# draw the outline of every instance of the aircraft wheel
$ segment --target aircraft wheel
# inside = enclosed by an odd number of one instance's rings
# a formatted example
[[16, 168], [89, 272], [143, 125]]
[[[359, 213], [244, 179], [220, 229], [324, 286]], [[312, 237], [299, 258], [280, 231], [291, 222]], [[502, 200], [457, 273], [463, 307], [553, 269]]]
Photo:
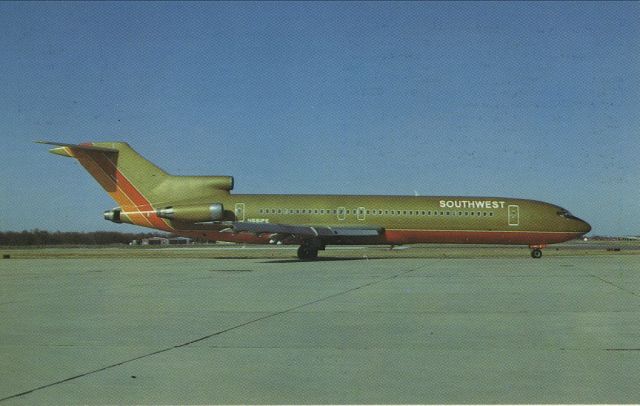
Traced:
[[307, 245], [301, 245], [298, 249], [297, 254], [298, 258], [302, 260], [306, 260], [313, 259], [317, 258], [318, 254], [318, 249], [315, 249]]
[[542, 251], [539, 249], [533, 249], [531, 252], [532, 259], [533, 258], [538, 259], [542, 257]]

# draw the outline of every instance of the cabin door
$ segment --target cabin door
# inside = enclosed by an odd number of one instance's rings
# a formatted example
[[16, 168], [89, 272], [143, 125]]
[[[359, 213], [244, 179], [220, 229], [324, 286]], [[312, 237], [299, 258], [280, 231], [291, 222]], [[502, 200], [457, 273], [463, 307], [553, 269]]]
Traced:
[[240, 221], [241, 222], [245, 220], [245, 204], [243, 203], [236, 203], [235, 206], [235, 213], [236, 221]]
[[508, 224], [511, 226], [518, 226], [519, 224], [519, 206], [517, 205], [509, 205], [508, 208]]

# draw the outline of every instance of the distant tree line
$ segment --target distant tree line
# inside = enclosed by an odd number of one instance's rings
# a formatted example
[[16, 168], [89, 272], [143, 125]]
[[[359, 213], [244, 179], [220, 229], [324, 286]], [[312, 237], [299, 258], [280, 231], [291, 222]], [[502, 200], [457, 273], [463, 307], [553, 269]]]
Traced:
[[51, 232], [44, 230], [35, 229], [30, 231], [25, 230], [20, 232], [10, 231], [4, 232], [0, 232], [0, 246], [32, 246], [55, 245], [98, 245], [121, 244], [128, 244], [132, 241], [155, 236], [166, 236], [165, 234], [155, 233], [126, 233], [107, 231], [81, 232], [63, 232], [59, 231]]
[[590, 235], [589, 240], [610, 241], [635, 241], [640, 240], [640, 235], [634, 236], [602, 236], [594, 235], [596, 236], [591, 236]]

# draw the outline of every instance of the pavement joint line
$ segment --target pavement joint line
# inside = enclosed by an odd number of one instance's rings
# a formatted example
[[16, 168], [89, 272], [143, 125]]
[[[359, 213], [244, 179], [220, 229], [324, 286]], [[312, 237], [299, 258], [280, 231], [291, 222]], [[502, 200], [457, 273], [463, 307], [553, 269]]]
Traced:
[[619, 286], [607, 280], [596, 275], [590, 274], [590, 276], [601, 281], [614, 287], [618, 289], [631, 294], [637, 297], [640, 296], [639, 294], [633, 291]]
[[228, 328], [184, 343], [171, 346], [119, 362], [112, 364], [57, 381], [15, 394], [0, 399], [0, 402], [16, 398], [41, 390], [65, 383], [126, 364], [135, 361], [191, 345], [242, 327], [261, 321], [297, 310], [301, 308], [353, 292], [368, 287], [387, 281], [391, 280], [418, 270], [419, 268], [413, 267], [410, 269], [401, 271], [385, 278], [379, 279], [318, 299], [280, 311], [269, 314]]

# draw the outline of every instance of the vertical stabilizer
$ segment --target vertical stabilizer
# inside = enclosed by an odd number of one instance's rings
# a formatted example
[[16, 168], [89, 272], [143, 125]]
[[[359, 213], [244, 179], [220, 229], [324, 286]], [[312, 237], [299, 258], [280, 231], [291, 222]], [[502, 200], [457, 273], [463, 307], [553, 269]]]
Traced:
[[49, 142], [39, 142], [58, 146], [50, 150], [53, 154], [76, 158], [81, 164], [110, 195], [120, 206], [123, 213], [127, 213], [131, 223], [161, 229], [170, 229], [167, 223], [155, 215], [151, 202], [159, 197], [154, 194], [154, 189], [171, 176], [136, 152], [125, 142], [101, 142], [82, 144], [68, 144]]

